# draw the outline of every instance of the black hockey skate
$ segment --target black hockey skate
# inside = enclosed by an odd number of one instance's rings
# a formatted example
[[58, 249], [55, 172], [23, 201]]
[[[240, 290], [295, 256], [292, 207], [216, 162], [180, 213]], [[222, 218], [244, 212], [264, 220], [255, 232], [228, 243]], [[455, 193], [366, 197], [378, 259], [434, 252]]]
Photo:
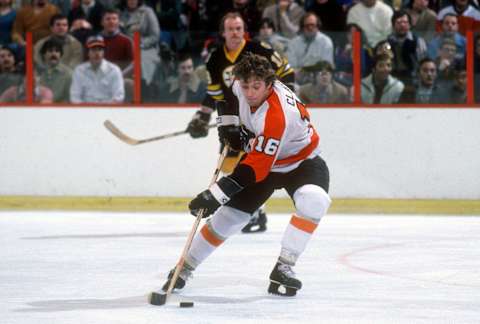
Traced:
[[267, 227], [266, 228], [267, 219], [266, 214], [263, 209], [258, 209], [252, 216], [252, 217], [250, 221], [242, 230], [243, 233], [251, 233], [262, 232], [266, 231]]
[[[188, 265], [185, 263], [176, 281], [172, 290], [180, 290], [184, 288], [187, 280], [191, 277], [192, 277], [192, 273], [193, 269]], [[162, 289], [166, 293], [168, 289], [176, 268], [174, 268], [169, 272], [168, 277], [168, 279], [163, 286]]]
[[278, 261], [270, 275], [270, 284], [268, 288], [268, 292], [272, 294], [283, 296], [295, 296], [297, 291], [297, 290], [301, 289], [302, 285], [301, 281], [296, 278], [291, 266]]

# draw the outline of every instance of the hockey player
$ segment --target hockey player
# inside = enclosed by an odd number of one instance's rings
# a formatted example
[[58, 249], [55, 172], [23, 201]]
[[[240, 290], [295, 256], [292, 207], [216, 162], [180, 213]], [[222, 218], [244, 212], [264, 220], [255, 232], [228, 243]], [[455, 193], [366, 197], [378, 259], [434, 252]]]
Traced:
[[[207, 93], [201, 105], [201, 109], [197, 111], [188, 125], [187, 130], [193, 138], [205, 137], [208, 133], [208, 124], [211, 118], [211, 115], [215, 108], [215, 101], [227, 99], [231, 96], [231, 87], [234, 77], [232, 72], [235, 64], [242, 58], [245, 53], [250, 52], [266, 57], [270, 62], [274, 68], [277, 76], [286, 84], [293, 88], [294, 78], [294, 71], [289, 65], [287, 59], [282, 57], [267, 44], [250, 41], [245, 39], [245, 24], [241, 16], [237, 11], [225, 14], [220, 23], [220, 33], [224, 40], [222, 45], [213, 50], [206, 63], [209, 76], [209, 83], [207, 89]], [[266, 216], [264, 210], [260, 209], [253, 212], [250, 222], [241, 230], [245, 233], [261, 231], [266, 231]], [[222, 170], [225, 174], [229, 174], [240, 158], [243, 153], [230, 150]]]
[[[184, 287], [193, 270], [230, 236], [240, 231], [250, 219], [250, 214], [261, 206], [271, 195], [275, 189], [285, 189], [293, 201], [296, 209], [283, 235], [280, 254], [270, 275], [269, 293], [293, 297], [302, 285], [293, 272], [293, 268], [306, 246], [323, 215], [327, 212], [331, 202], [328, 194], [329, 180], [329, 173], [327, 165], [319, 155], [319, 136], [309, 121], [309, 115], [305, 107], [291, 90], [278, 80], [267, 59], [258, 55], [246, 53], [234, 69], [235, 79], [232, 91], [237, 100], [230, 100], [238, 105], [240, 123], [251, 136], [246, 153], [230, 175], [223, 177], [208, 189], [202, 192], [190, 202], [189, 207], [193, 215], [203, 212], [203, 217], [210, 217], [194, 239], [174, 288], [179, 289]], [[219, 133], [223, 141], [237, 149], [241, 145], [242, 129], [231, 122], [236, 116], [220, 116]], [[169, 284], [168, 279], [163, 288], [166, 292]], [[173, 269], [168, 276], [172, 278]]]

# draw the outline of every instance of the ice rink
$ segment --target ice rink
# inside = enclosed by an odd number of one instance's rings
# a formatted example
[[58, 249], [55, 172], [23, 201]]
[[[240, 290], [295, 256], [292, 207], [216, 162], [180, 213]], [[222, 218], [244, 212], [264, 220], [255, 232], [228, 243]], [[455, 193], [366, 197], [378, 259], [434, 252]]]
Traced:
[[[480, 217], [348, 215], [327, 215], [320, 224], [310, 244], [295, 269], [304, 286], [293, 299], [267, 295], [268, 277], [278, 255], [282, 234], [290, 215], [270, 214], [267, 233], [233, 236], [197, 269], [194, 277], [180, 295], [173, 296], [165, 306], [157, 307], [147, 304], [147, 293], [162, 285], [168, 271], [177, 261], [194, 220], [190, 215], [178, 213], [130, 213], [0, 212], [0, 324], [133, 324], [156, 323], [364, 323], [480, 323]], [[178, 303], [183, 300], [194, 301], [195, 308], [179, 308]]]

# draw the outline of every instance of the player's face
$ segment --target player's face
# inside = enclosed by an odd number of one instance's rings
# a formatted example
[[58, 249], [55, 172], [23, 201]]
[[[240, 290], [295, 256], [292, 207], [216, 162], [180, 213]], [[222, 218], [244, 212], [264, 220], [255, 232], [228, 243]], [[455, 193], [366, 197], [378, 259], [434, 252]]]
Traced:
[[225, 43], [228, 50], [236, 50], [242, 43], [244, 39], [244, 35], [245, 33], [244, 28], [244, 24], [242, 19], [238, 17], [234, 18], [229, 18], [225, 20], [224, 25], [224, 31], [222, 35], [225, 39]]
[[240, 80], [240, 84], [242, 92], [246, 98], [249, 105], [253, 107], [257, 107], [261, 105], [267, 98], [270, 93], [271, 89], [271, 85], [267, 85], [264, 80], [257, 79], [253, 77], [247, 80]]

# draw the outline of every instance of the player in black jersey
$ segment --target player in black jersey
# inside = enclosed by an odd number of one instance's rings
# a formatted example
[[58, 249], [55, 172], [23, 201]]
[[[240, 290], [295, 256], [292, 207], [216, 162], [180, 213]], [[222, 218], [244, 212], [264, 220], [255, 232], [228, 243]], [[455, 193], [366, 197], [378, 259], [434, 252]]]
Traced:
[[[234, 78], [232, 71], [235, 64], [242, 58], [245, 53], [250, 52], [267, 58], [271, 64], [279, 80], [293, 89], [294, 83], [294, 72], [288, 63], [288, 60], [272, 49], [270, 45], [262, 42], [251, 41], [246, 39], [245, 24], [240, 14], [236, 12], [232, 12], [226, 14], [222, 19], [220, 25], [220, 33], [224, 40], [224, 42], [215, 48], [211, 53], [206, 64], [209, 78], [209, 82], [206, 95], [201, 104], [201, 108], [197, 111], [188, 125], [187, 130], [193, 138], [205, 137], [208, 133], [208, 124], [211, 118], [211, 114], [215, 109], [215, 102], [221, 100], [227, 100], [227, 105], [233, 96], [231, 88]], [[252, 215], [252, 221], [241, 230], [245, 233], [266, 231], [266, 216], [263, 210], [260, 209]], [[227, 174], [231, 173], [233, 169], [242, 156], [242, 152], [230, 151], [227, 156], [223, 165], [222, 171]]]

